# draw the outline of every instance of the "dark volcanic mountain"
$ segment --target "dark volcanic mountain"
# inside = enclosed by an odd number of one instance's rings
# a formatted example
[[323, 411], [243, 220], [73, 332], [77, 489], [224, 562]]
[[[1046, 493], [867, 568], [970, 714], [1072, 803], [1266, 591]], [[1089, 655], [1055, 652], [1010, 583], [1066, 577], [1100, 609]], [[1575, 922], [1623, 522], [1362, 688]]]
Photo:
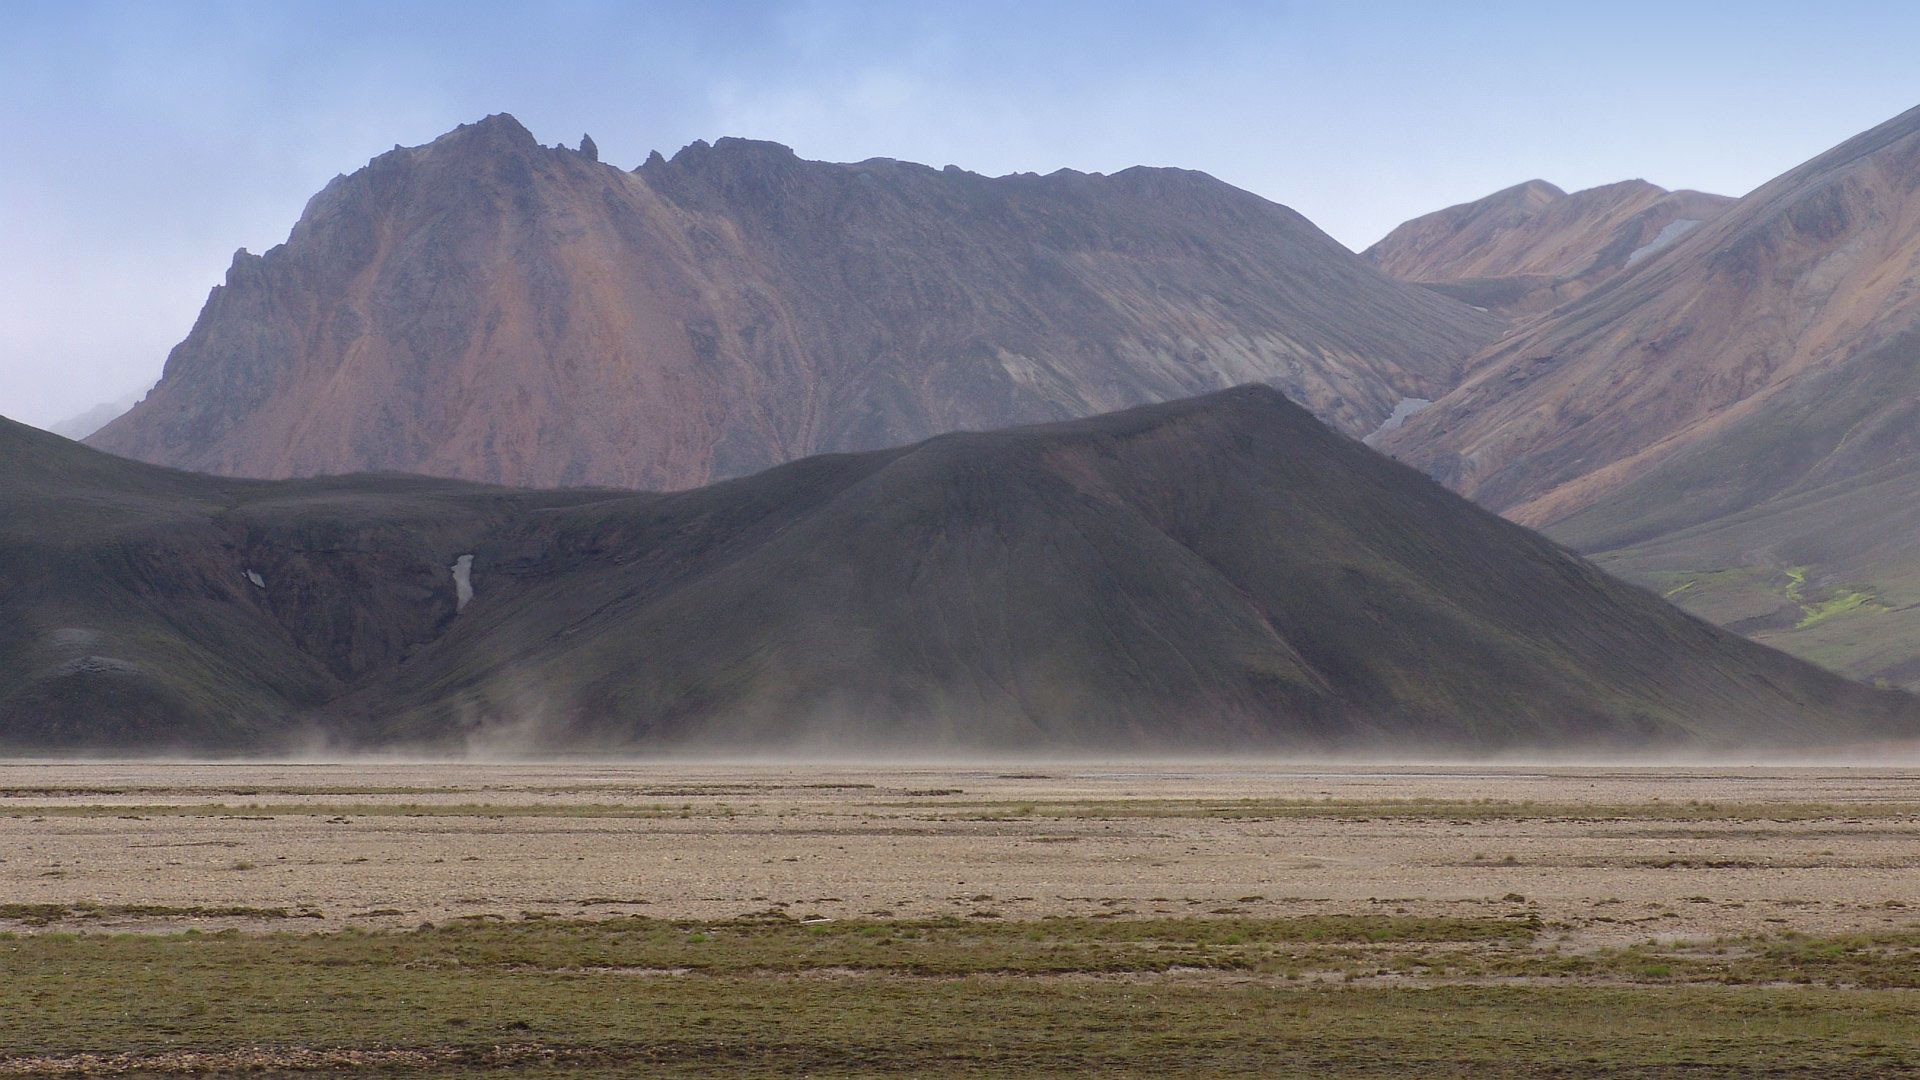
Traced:
[[[1835, 745], [1920, 732], [1920, 701], [1850, 683], [1687, 616], [1323, 426], [1272, 390], [1251, 387], [1079, 421], [939, 438], [906, 448], [806, 459], [742, 479], [674, 494], [520, 492], [399, 476], [263, 482], [195, 476], [117, 460], [29, 429], [0, 424], [0, 734], [15, 747], [260, 749], [315, 739], [338, 745], [786, 749], [847, 753], [964, 750], [1388, 751]], [[472, 590], [463, 607], [456, 566]]]
[[1363, 257], [1387, 273], [1493, 311], [1511, 315], [1534, 315], [1583, 296], [1621, 271], [1635, 265], [1719, 213], [1735, 200], [1695, 191], [1668, 191], [1639, 179], [1567, 194], [1546, 181], [1532, 180], [1470, 203], [1454, 206], [1408, 221], [1363, 253]]
[[1193, 171], [1137, 168], [1109, 176], [1063, 172], [990, 178], [885, 159], [846, 165], [804, 161], [777, 144], [723, 138], [623, 172], [587, 152], [542, 146], [504, 114], [411, 149], [396, 149], [316, 195], [285, 244], [259, 257], [241, 252], [145, 402], [89, 440], [114, 454], [213, 473], [274, 478], [389, 469], [512, 484], [682, 488], [816, 453], [892, 446], [947, 431], [1074, 417], [1256, 381], [1276, 386], [1351, 434], [1370, 432], [1403, 397], [1434, 398], [1457, 382], [1463, 360], [1497, 331], [1496, 321], [1464, 305], [1384, 277], [1292, 211]]
[[1920, 463], [1920, 108], [1863, 134], [1770, 182], [1588, 297], [1537, 321], [1490, 348], [1464, 385], [1386, 437], [1385, 447], [1513, 518], [1574, 544], [1720, 622], [1857, 675], [1920, 685], [1920, 548], [1913, 544], [1911, 476]]

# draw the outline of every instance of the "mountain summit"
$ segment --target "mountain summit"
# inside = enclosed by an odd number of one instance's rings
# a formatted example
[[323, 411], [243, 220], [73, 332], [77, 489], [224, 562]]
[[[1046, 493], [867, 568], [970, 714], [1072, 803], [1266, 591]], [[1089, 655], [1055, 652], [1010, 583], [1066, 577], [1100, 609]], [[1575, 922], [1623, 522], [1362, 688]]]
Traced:
[[1470, 203], [1450, 207], [1404, 223], [1362, 255], [1386, 273], [1509, 316], [1537, 314], [1585, 295], [1620, 271], [1654, 254], [1723, 210], [1733, 199], [1694, 191], [1668, 191], [1642, 180], [1632, 180], [1568, 194], [1546, 181], [1531, 180]]
[[285, 477], [382, 469], [515, 484], [681, 488], [825, 451], [881, 448], [948, 431], [1074, 417], [1256, 381], [1275, 386], [1351, 434], [1372, 431], [1403, 397], [1439, 397], [1499, 324], [1463, 304], [1384, 277], [1292, 211], [1196, 172], [1136, 167], [1110, 176], [1069, 171], [990, 177], [882, 159], [842, 165], [802, 160], [780, 144], [729, 138], [696, 144], [627, 172], [598, 161], [597, 147], [544, 147], [511, 116], [495, 115], [416, 148], [397, 148], [317, 194], [284, 244], [260, 256], [240, 253], [144, 403], [91, 438], [93, 446], [142, 460], [226, 475]]

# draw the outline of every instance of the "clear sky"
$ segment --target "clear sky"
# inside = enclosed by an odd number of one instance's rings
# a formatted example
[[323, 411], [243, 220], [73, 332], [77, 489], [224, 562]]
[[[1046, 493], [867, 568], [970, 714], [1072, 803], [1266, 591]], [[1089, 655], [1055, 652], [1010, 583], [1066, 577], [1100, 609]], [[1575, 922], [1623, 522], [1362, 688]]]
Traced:
[[1920, 103], [1920, 5], [1909, 0], [1733, 3], [1450, 0], [1265, 3], [1136, 3], [1129, 0], [541, 2], [0, 0], [0, 414], [43, 425], [149, 386], [239, 246], [259, 252], [283, 240], [311, 193], [395, 144], [415, 144], [491, 112], [512, 112], [548, 144], [593, 134], [604, 160], [627, 167], [696, 139], [736, 135], [780, 141], [815, 159], [893, 157], [990, 173], [1175, 165], [1203, 170], [1299, 210], [1348, 246], [1362, 249], [1403, 219], [1537, 176], [1570, 190], [1632, 177], [1738, 195], [1848, 136]]

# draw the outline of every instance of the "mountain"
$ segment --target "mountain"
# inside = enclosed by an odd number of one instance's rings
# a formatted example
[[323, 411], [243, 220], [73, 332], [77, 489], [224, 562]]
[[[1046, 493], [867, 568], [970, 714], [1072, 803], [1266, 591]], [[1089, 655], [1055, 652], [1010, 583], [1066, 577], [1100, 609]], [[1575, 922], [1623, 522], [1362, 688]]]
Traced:
[[0, 627], [0, 737], [15, 747], [235, 750], [296, 746], [904, 753], [1022, 751], [1474, 752], [1838, 746], [1920, 732], [1920, 700], [1851, 683], [1695, 619], [1329, 429], [1269, 388], [1248, 387], [1076, 421], [940, 437], [905, 448], [808, 458], [748, 477], [672, 494], [516, 491], [405, 476], [251, 482], [192, 475], [115, 459], [28, 429], [0, 424], [0, 601], [13, 616]]
[[1531, 180], [1473, 202], [1450, 207], [1404, 223], [1362, 255], [1389, 275], [1425, 286], [1479, 307], [1514, 316], [1537, 314], [1576, 299], [1716, 216], [1735, 200], [1695, 191], [1669, 191], [1637, 179], [1568, 194], [1543, 180]]
[[139, 401], [139, 396], [135, 395], [113, 402], [102, 402], [46, 429], [65, 438], [78, 440], [84, 439], [131, 409]]
[[1661, 591], [1690, 610], [1759, 640], [1862, 679], [1920, 688], [1920, 554], [1913, 542], [1920, 526], [1920, 327], [1909, 330], [1831, 370], [1794, 381], [1708, 439], [1674, 454], [1617, 492], [1553, 525], [1555, 534], [1590, 551], [1612, 571]]
[[1908, 475], [1920, 464], [1920, 405], [1920, 110], [1916, 108], [1786, 173], [1601, 288], [1487, 349], [1464, 384], [1384, 438], [1384, 447], [1516, 520], [1531, 524], [1715, 619], [1859, 676], [1912, 684], [1920, 677], [1920, 561], [1906, 549]]
[[1438, 397], [1499, 323], [1465, 305], [1382, 276], [1293, 211], [1195, 172], [1135, 167], [1116, 174], [982, 175], [879, 159], [849, 165], [805, 161], [778, 144], [731, 139], [696, 144], [627, 172], [599, 161], [596, 150], [543, 147], [513, 118], [499, 114], [412, 149], [395, 148], [313, 198], [286, 243], [258, 257], [241, 251], [145, 402], [89, 440], [116, 455], [225, 475], [286, 477], [389, 469], [509, 484], [683, 488], [817, 453], [892, 446], [948, 431], [1082, 416], [1258, 380], [1279, 388], [1351, 434], [1372, 431], [1403, 397]]

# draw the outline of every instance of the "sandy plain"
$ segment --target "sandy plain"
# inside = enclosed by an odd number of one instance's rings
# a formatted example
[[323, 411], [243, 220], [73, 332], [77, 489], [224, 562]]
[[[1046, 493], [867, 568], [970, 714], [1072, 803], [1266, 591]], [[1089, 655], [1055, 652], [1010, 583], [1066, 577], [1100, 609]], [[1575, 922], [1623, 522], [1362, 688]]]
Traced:
[[[1895, 768], [1326, 766], [1130, 763], [961, 766], [351, 762], [326, 764], [13, 763], [0, 766], [0, 896], [14, 916], [0, 927], [32, 931], [31, 912], [62, 904], [90, 908], [89, 929], [405, 927], [466, 917], [642, 915], [665, 919], [722, 919], [775, 909], [802, 920], [859, 918], [1386, 914], [1429, 916], [1534, 915], [1568, 948], [1795, 930], [1830, 936], [1920, 923], [1920, 770]], [[192, 909], [282, 909], [277, 915], [181, 914]]]

